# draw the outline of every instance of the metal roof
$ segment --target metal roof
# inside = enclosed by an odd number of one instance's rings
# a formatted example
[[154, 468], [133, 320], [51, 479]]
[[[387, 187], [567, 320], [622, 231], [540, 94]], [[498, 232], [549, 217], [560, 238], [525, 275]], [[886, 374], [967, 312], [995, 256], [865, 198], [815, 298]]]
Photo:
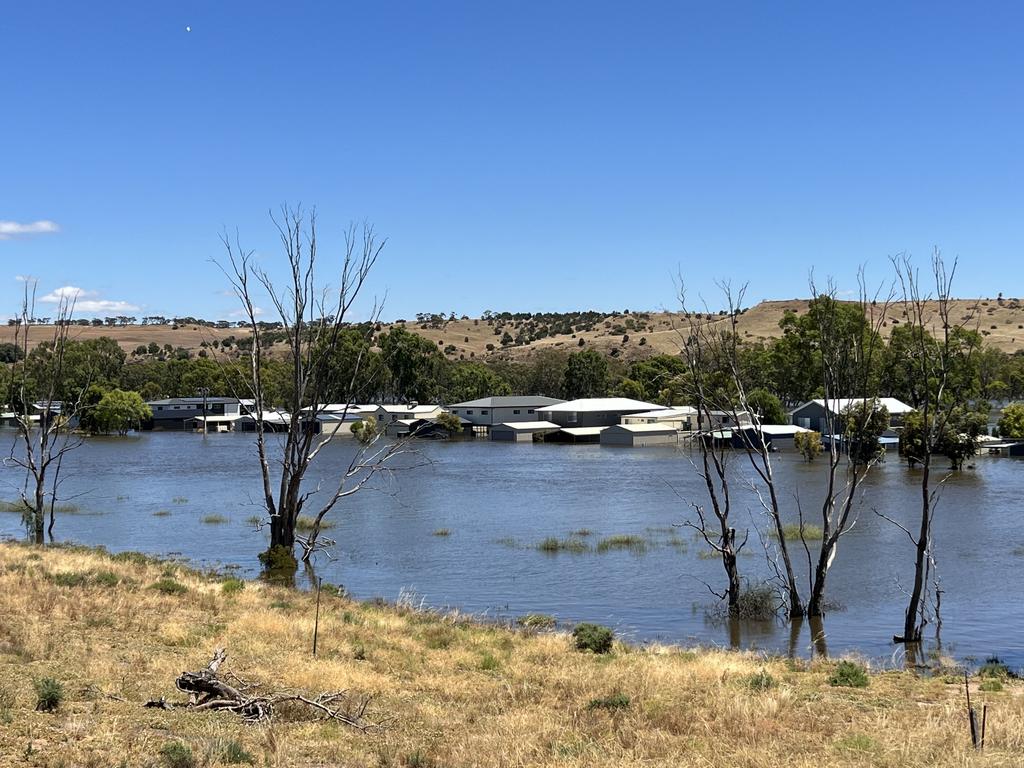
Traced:
[[574, 400], [538, 409], [543, 412], [607, 412], [646, 411], [667, 410], [667, 408], [653, 403], [649, 403], [628, 398], [613, 397], [609, 398], [587, 398]]
[[584, 436], [597, 435], [610, 427], [604, 426], [600, 426], [598, 427], [569, 427], [561, 428], [560, 431], [576, 437]]
[[559, 425], [546, 421], [528, 421], [524, 422], [512, 422], [499, 424], [491, 429], [503, 428], [507, 428], [514, 431], [528, 431], [546, 429], [551, 429], [556, 430], [560, 429]]
[[515, 407], [538, 408], [565, 402], [559, 399], [541, 396], [493, 396], [452, 404], [450, 408], [490, 408]]
[[[879, 397], [875, 398], [865, 397], [855, 398], [830, 398], [828, 401], [831, 412], [839, 415], [851, 405], [857, 403], [862, 403], [866, 400], [876, 400], [880, 405], [885, 407], [890, 414], [906, 414], [916, 410], [911, 406], [895, 398], [889, 397]], [[799, 406], [789, 413], [793, 414], [813, 403], [825, 409], [826, 400], [820, 398], [811, 400]]]
[[673, 407], [645, 412], [628, 414], [628, 418], [650, 418], [663, 419], [686, 418], [697, 414], [697, 409], [689, 406], [682, 406], [680, 407]]
[[618, 430], [635, 433], [673, 434], [677, 432], [676, 428], [662, 424], [651, 424], [622, 424], [609, 426], [605, 429], [612, 430]]
[[[147, 405], [181, 405], [185, 404], [200, 407], [204, 404], [204, 398], [200, 397], [187, 397], [185, 398], [170, 398], [158, 400], [147, 401]], [[217, 397], [212, 396], [205, 398], [206, 405], [215, 404], [236, 404], [240, 402], [238, 398], [228, 397]]]

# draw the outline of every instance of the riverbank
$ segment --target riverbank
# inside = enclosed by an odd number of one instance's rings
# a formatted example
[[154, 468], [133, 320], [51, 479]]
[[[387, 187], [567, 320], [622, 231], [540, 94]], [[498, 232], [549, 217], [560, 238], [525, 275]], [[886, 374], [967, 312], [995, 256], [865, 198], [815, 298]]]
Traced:
[[[907, 766], [1018, 765], [1024, 745], [1024, 684], [1004, 679], [1001, 691], [980, 691], [981, 678], [971, 680], [976, 704], [989, 703], [989, 746], [981, 757], [970, 750], [962, 687], [953, 676], [922, 677], [906, 672], [874, 672], [863, 689], [831, 685], [835, 662], [793, 662], [734, 652], [616, 645], [608, 656], [578, 652], [568, 634], [506, 629], [462, 619], [323, 595], [318, 658], [310, 656], [316, 597], [278, 587], [200, 574], [177, 565], [74, 548], [39, 548], [2, 543], [0, 555], [0, 763], [39, 766], [188, 766], [171, 761], [190, 752], [196, 766], [217, 766], [251, 757], [255, 764], [275, 766], [364, 765], [368, 766], [657, 765], [748, 766], [894, 765]], [[298, 689], [314, 694], [345, 689], [355, 696], [372, 695], [369, 719], [388, 723], [380, 732], [364, 734], [337, 723], [309, 722], [290, 712], [269, 726], [246, 726], [232, 714], [142, 708], [148, 699], [182, 700], [173, 680], [183, 671], [200, 669], [219, 645], [228, 649], [226, 670], [274, 689]], [[47, 677], [60, 683], [64, 695], [54, 712], [37, 711], [34, 683]]]

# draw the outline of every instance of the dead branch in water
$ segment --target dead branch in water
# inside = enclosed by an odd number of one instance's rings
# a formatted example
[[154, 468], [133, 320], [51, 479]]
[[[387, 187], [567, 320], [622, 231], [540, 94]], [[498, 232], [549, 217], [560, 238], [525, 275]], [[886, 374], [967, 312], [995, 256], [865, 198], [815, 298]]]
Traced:
[[[273, 720], [276, 706], [291, 702], [308, 707], [313, 715], [343, 723], [364, 733], [382, 729], [386, 723], [367, 720], [366, 715], [372, 697], [368, 695], [359, 697], [350, 696], [347, 691], [327, 692], [311, 697], [296, 692], [280, 691], [251, 696], [247, 693], [258, 688], [258, 684], [246, 682], [232, 672], [219, 676], [219, 670], [227, 656], [226, 649], [219, 647], [206, 667], [196, 672], [184, 671], [175, 681], [175, 686], [190, 697], [187, 703], [170, 702], [163, 698], [146, 701], [145, 707], [162, 709], [221, 710], [235, 713], [251, 724]], [[228, 684], [223, 678], [229, 677], [236, 685]]]

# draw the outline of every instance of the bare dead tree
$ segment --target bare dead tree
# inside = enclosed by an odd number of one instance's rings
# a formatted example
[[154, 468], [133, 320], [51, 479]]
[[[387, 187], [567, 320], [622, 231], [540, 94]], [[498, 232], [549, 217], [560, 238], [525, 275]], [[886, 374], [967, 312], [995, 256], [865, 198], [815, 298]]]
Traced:
[[[408, 451], [408, 441], [380, 442], [378, 438], [359, 448], [345, 471], [332, 484], [313, 515], [309, 534], [299, 535], [296, 522], [311, 497], [323, 490], [321, 483], [311, 490], [306, 482], [306, 473], [322, 451], [336, 438], [337, 430], [316, 428], [340, 382], [333, 380], [330, 355], [346, 331], [352, 331], [351, 312], [385, 244], [368, 225], [347, 229], [335, 287], [321, 283], [318, 274], [317, 218], [314, 210], [307, 215], [299, 208], [283, 207], [278, 216], [270, 214], [279, 234], [288, 278], [279, 284], [253, 260], [253, 252], [242, 249], [237, 238], [222, 237], [228, 262], [221, 266], [242, 306], [252, 339], [244, 385], [252, 400], [263, 503], [270, 527], [270, 552], [292, 557], [296, 542], [303, 547], [303, 560], [307, 561], [322, 543], [319, 539], [324, 518], [344, 499], [364, 488], [373, 476], [395, 469], [394, 459]], [[263, 417], [269, 405], [264, 374], [267, 353], [256, 301], [257, 291], [266, 292], [283, 330], [285, 351], [291, 378], [286, 398], [287, 424], [278, 438], [278, 452], [272, 454]], [[359, 391], [365, 353], [359, 352], [342, 387], [345, 396], [340, 417], [344, 420]], [[375, 301], [364, 329], [370, 340], [382, 307]], [[272, 461], [280, 466], [279, 473], [272, 467]]]
[[937, 248], [931, 259], [932, 288], [928, 288], [908, 255], [892, 258], [900, 288], [900, 298], [910, 330], [908, 361], [915, 387], [921, 426], [920, 438], [914, 442], [906, 441], [904, 450], [911, 452], [910, 458], [920, 466], [920, 513], [916, 532], [886, 517], [907, 533], [914, 547], [914, 581], [909, 593], [902, 634], [894, 635], [894, 642], [919, 643], [927, 621], [927, 591], [934, 578], [932, 571], [934, 559], [933, 522], [944, 478], [935, 483], [932, 477], [932, 456], [950, 425], [956, 408], [966, 393], [967, 384], [958, 373], [977, 353], [979, 343], [977, 334], [969, 332], [969, 326], [976, 322], [973, 310], [958, 318], [953, 317], [952, 287], [957, 267], [956, 259], [949, 269]]
[[[15, 343], [20, 359], [11, 366], [9, 390], [18, 434], [4, 463], [25, 470], [20, 495], [26, 528], [37, 544], [43, 544], [45, 532], [52, 536], [63, 462], [66, 455], [84, 442], [82, 436], [71, 429], [80, 412], [86, 386], [75, 392], [66, 391], [65, 362], [76, 295], [60, 295], [49, 339], [30, 339], [35, 310], [36, 280], [26, 280], [21, 311], [15, 323]], [[30, 354], [39, 340], [45, 342], [31, 359]]]
[[[680, 334], [682, 352], [688, 368], [691, 398], [698, 412], [699, 434], [698, 444], [706, 470], [701, 473], [709, 490], [709, 498], [719, 495], [724, 502], [730, 499], [720, 491], [728, 489], [728, 460], [732, 447], [724, 432], [729, 431], [742, 448], [760, 483], [748, 482], [777, 533], [777, 552], [767, 560], [774, 571], [775, 580], [785, 596], [786, 613], [792, 618], [804, 615], [804, 607], [783, 528], [783, 522], [769, 447], [762, 434], [760, 416], [750, 405], [740, 361], [740, 337], [737, 326], [746, 286], [735, 292], [729, 283], [719, 283], [719, 288], [726, 304], [725, 316], [717, 316], [709, 311], [697, 312], [687, 310], [684, 291], [680, 290], [679, 299], [688, 323]], [[730, 510], [727, 504], [712, 505], [724, 533], [732, 530], [731, 522], [727, 524]], [[727, 548], [722, 554], [727, 573], [730, 556], [737, 554]], [[714, 470], [718, 489], [711, 487], [709, 468]], [[719, 512], [723, 513], [727, 522], [722, 522]]]

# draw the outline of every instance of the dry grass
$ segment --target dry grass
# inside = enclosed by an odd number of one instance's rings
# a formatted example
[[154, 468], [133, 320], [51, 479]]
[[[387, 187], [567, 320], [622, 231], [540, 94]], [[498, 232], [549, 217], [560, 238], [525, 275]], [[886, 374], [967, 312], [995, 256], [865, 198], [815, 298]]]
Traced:
[[[823, 662], [807, 665], [736, 653], [655, 647], [642, 650], [618, 644], [607, 658], [574, 651], [568, 635], [517, 631], [326, 596], [322, 605], [319, 658], [308, 655], [313, 618], [313, 597], [260, 584], [226, 595], [218, 580], [171, 566], [77, 550], [33, 548], [0, 544], [0, 701], [0, 765], [53, 766], [160, 766], [160, 750], [173, 740], [189, 745], [200, 766], [219, 767], [218, 746], [235, 740], [262, 765], [275, 766], [640, 766], [995, 766], [1019, 765], [1024, 743], [1024, 699], [1019, 681], [1007, 681], [1002, 692], [976, 693], [977, 701], [989, 703], [990, 744], [983, 756], [970, 751], [960, 686], [901, 672], [875, 674], [865, 689], [836, 688], [827, 683], [833, 665]], [[247, 727], [228, 714], [143, 709], [150, 697], [178, 698], [172, 682], [182, 670], [199, 668], [218, 644], [229, 648], [229, 670], [276, 687], [374, 694], [376, 714], [395, 718], [383, 733], [363, 735], [332, 724], [281, 719], [271, 727]], [[55, 713], [35, 712], [34, 680], [48, 677], [61, 682], [65, 698]], [[185, 593], [165, 594], [148, 586], [169, 575], [189, 587]], [[771, 686], [750, 684], [755, 676], [773, 681]], [[55, 580], [56, 573], [94, 575]], [[115, 573], [121, 580], [94, 578], [97, 573]]]
[[[474, 359], [495, 356], [517, 358], [528, 356], [538, 350], [555, 349], [567, 352], [578, 351], [578, 341], [583, 338], [585, 347], [609, 354], [614, 350], [625, 361], [660, 353], [678, 354], [680, 341], [677, 329], [685, 325], [686, 319], [676, 312], [650, 312], [642, 324], [643, 330], [629, 331], [629, 342], [622, 343], [622, 334], [611, 330], [625, 321], [626, 316], [608, 316], [596, 323], [592, 330], [543, 338], [523, 346], [502, 348], [492, 325], [472, 319], [447, 321], [439, 328], [422, 328], [415, 322], [404, 323], [406, 329], [428, 339], [441, 350], [453, 347], [448, 359]], [[170, 326], [74, 327], [71, 337], [82, 340], [106, 336], [113, 338], [129, 353], [138, 346], [155, 342], [161, 347], [166, 344], [198, 352], [200, 345], [231, 336], [241, 339], [249, 334], [243, 327], [224, 330], [187, 325], [175, 329]], [[958, 320], [972, 313], [975, 319], [969, 324], [985, 334], [985, 343], [1009, 353], [1024, 349], [1024, 304], [1016, 298], [999, 299], [955, 299], [952, 313]], [[786, 311], [807, 312], [807, 299], [762, 301], [750, 308], [738, 319], [738, 331], [745, 341], [763, 341], [782, 335], [778, 323]], [[905, 318], [899, 305], [888, 310], [882, 330], [885, 336]], [[52, 338], [52, 326], [33, 327], [32, 340], [39, 342]], [[13, 340], [13, 328], [0, 325], [0, 342]], [[504, 327], [514, 336], [519, 325], [509, 321]], [[396, 325], [384, 323], [382, 332]], [[496, 347], [493, 351], [486, 350], [489, 343]], [[281, 351], [279, 345], [271, 351], [276, 354]], [[641, 337], [647, 340], [643, 346], [639, 344]]]

